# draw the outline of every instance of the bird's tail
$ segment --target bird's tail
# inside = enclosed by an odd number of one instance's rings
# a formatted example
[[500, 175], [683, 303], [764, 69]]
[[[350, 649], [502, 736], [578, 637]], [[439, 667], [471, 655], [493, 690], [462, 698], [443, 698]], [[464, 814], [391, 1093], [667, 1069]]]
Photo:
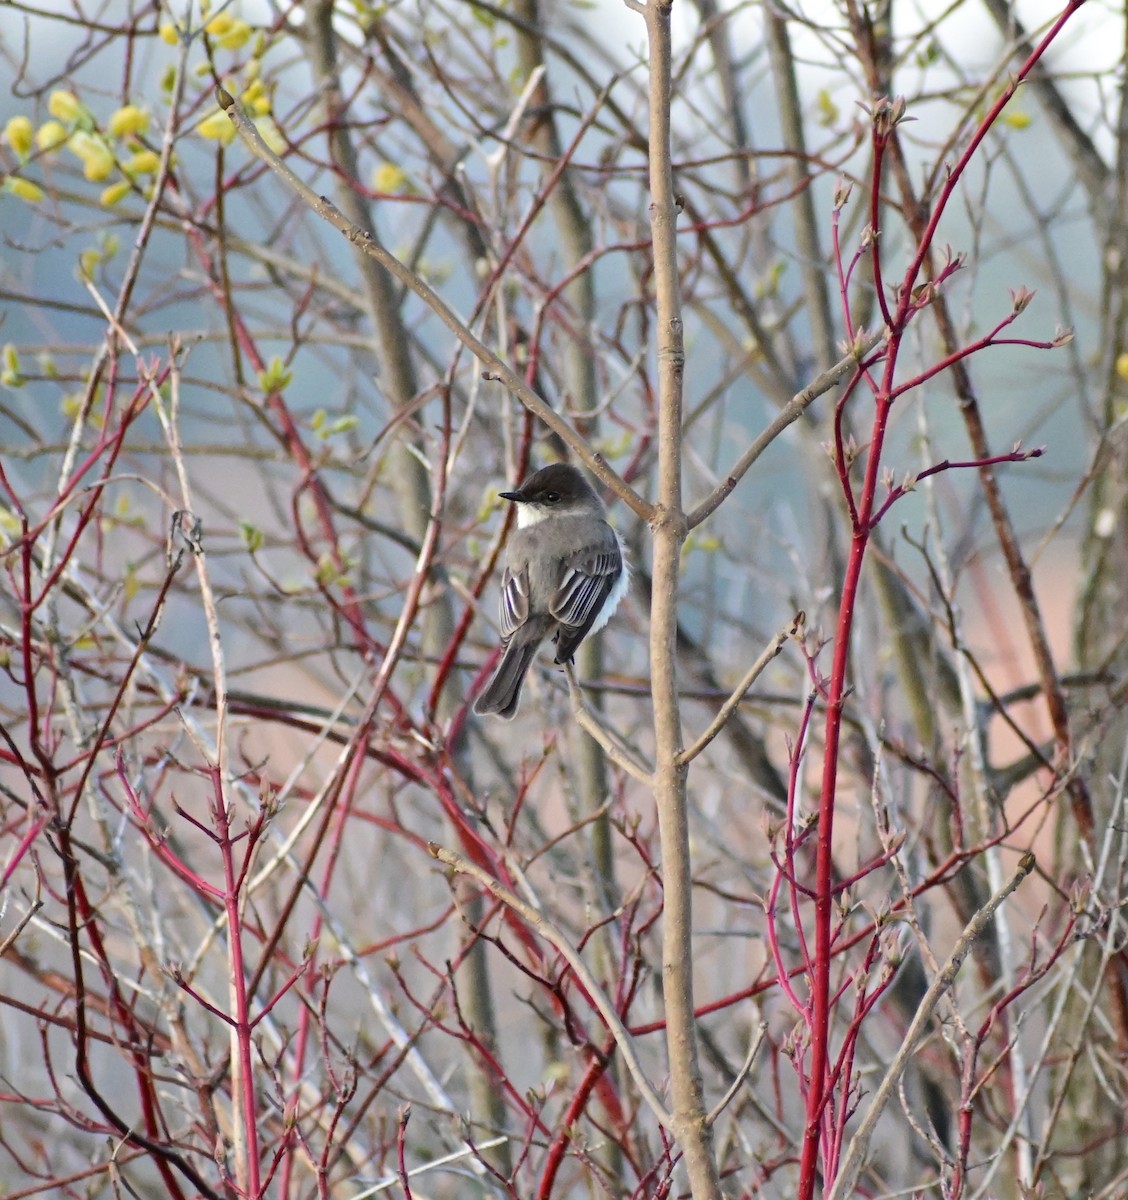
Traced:
[[474, 712], [478, 714], [495, 714], [506, 720], [512, 719], [518, 708], [521, 688], [528, 669], [537, 651], [540, 639], [530, 640], [514, 640], [505, 650], [494, 674], [474, 705]]

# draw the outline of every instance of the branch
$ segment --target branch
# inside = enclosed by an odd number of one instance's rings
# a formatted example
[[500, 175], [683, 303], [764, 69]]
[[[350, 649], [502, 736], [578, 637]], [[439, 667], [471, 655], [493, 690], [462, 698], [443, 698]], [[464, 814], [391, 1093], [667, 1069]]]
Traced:
[[779, 654], [787, 640], [797, 634], [803, 624], [804, 614], [798, 613], [789, 627], [778, 632], [724, 703], [712, 721], [691, 746], [681, 751], [676, 760], [680, 766], [686, 766], [703, 751], [722, 730], [742, 700], [745, 694], [771, 661]]
[[847, 1200], [853, 1194], [871, 1138], [885, 1106], [923, 1036], [925, 1027], [940, 1000], [952, 987], [964, 960], [1000, 906], [1023, 882], [1035, 867], [1035, 856], [1028, 851], [1023, 856], [1014, 875], [972, 918], [957, 941], [943, 967], [924, 995], [899, 1050], [875, 1094], [864, 1119], [853, 1138], [841, 1168], [825, 1200]]
[[542, 913], [520, 899], [483, 869], [457, 853], [446, 849], [433, 842], [428, 842], [428, 850], [431, 855], [456, 871], [474, 878], [496, 898], [515, 912], [556, 949], [567, 962], [605, 1021], [641, 1094], [663, 1127], [673, 1130], [673, 1119], [647, 1077], [635, 1051], [632, 1037], [623, 1024], [615, 1008], [564, 933]]
[[230, 94], [221, 87], [216, 87], [216, 100], [234, 125], [245, 145], [268, 166], [318, 215], [341, 232], [351, 243], [373, 259], [424, 302], [469, 351], [487, 368], [486, 377], [498, 379], [528, 410], [568, 444], [590, 470], [643, 520], [650, 520], [653, 507], [638, 493], [565, 421], [503, 360], [470, 331], [433, 289], [381, 245], [370, 232], [350, 222], [327, 197], [317, 195], [268, 147], [255, 125]]
[[1009, 463], [1020, 463], [1043, 456], [1045, 449], [1040, 447], [1026, 451], [1017, 447], [1011, 452], [968, 461], [957, 461], [945, 460], [912, 475], [905, 483], [891, 487], [885, 499], [875, 510], [869, 521], [869, 529], [875, 529], [891, 506], [903, 496], [913, 491], [918, 483], [927, 478], [949, 470], [974, 469], [980, 470], [987, 467]]
[[741, 479], [767, 447], [819, 397], [836, 385], [860, 363], [885, 337], [885, 330], [861, 336], [840, 360], [818, 376], [804, 389], [795, 395], [765, 430], [752, 443], [719, 486], [687, 515], [688, 530], [694, 529], [710, 516], [735, 488]]
[[650, 635], [650, 663], [655, 765], [653, 790], [658, 821], [663, 878], [662, 949], [662, 987], [675, 1136], [683, 1154], [692, 1200], [721, 1200], [722, 1190], [704, 1096], [693, 995], [693, 883], [687, 769], [678, 762], [683, 742], [677, 670], [677, 614], [681, 553], [688, 532], [682, 492], [685, 345], [677, 248], [678, 203], [675, 198], [671, 130], [672, 76], [671, 0], [649, 0], [644, 9], [649, 53], [649, 134], [648, 151], [657, 373], [658, 502], [650, 522], [653, 548]]
[[707, 1116], [707, 1124], [712, 1125], [732, 1100], [750, 1072], [767, 1031], [767, 1023], [762, 1021], [757, 1027], [755, 1036], [746, 1055], [744, 1062], [724, 1096], [714, 1107]]
[[[1047, 68], [1038, 60], [1028, 73], [1027, 83], [1035, 92], [1044, 109], [1065, 153], [1072, 162], [1078, 178], [1085, 188], [1098, 212], [1106, 202], [1105, 193], [1110, 171], [1090, 137], [1079, 123]], [[1014, 12], [1014, 6], [1003, 0], [983, 0], [983, 4], [1005, 38], [1013, 37], [1015, 50], [1029, 58], [1036, 50], [1025, 28]]]
[[609, 758], [639, 782], [649, 787], [654, 783], [651, 769], [638, 762], [626, 749], [600, 722], [600, 718], [589, 709], [584, 702], [582, 690], [577, 683], [571, 664], [565, 664], [564, 668], [567, 679], [572, 709], [578, 725], [602, 748]]

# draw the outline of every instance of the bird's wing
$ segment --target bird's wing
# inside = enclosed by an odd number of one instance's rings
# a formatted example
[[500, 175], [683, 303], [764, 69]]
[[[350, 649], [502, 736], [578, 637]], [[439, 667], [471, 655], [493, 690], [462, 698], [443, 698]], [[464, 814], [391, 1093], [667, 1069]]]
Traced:
[[508, 640], [519, 627], [526, 621], [529, 611], [529, 580], [527, 564], [513, 572], [508, 566], [503, 570], [500, 600], [500, 623], [503, 642]]
[[616, 534], [607, 526], [606, 536], [574, 553], [566, 562], [552, 605], [552, 614], [559, 623], [556, 661], [563, 663], [571, 660], [577, 647], [592, 627], [623, 570], [622, 552]]

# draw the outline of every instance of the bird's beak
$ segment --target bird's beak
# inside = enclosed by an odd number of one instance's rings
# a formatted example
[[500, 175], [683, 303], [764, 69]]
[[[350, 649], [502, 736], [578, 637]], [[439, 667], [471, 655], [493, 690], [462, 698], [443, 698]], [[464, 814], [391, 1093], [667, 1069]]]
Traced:
[[512, 502], [516, 502], [520, 500], [521, 496], [519, 492], [500, 492], [498, 494], [500, 498]]

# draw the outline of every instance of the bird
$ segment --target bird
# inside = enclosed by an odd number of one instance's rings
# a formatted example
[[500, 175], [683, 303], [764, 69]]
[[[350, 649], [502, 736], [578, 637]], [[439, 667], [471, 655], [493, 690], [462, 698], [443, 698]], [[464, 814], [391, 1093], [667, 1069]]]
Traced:
[[508, 721], [516, 714], [525, 675], [543, 641], [550, 636], [555, 644], [555, 663], [570, 663], [582, 639], [604, 627], [628, 589], [629, 569], [619, 536], [607, 521], [604, 505], [583, 473], [571, 464], [555, 463], [534, 472], [515, 490], [498, 493], [501, 498], [516, 505], [518, 527], [508, 541], [500, 598], [501, 660], [473, 707], [476, 714], [494, 714]]

